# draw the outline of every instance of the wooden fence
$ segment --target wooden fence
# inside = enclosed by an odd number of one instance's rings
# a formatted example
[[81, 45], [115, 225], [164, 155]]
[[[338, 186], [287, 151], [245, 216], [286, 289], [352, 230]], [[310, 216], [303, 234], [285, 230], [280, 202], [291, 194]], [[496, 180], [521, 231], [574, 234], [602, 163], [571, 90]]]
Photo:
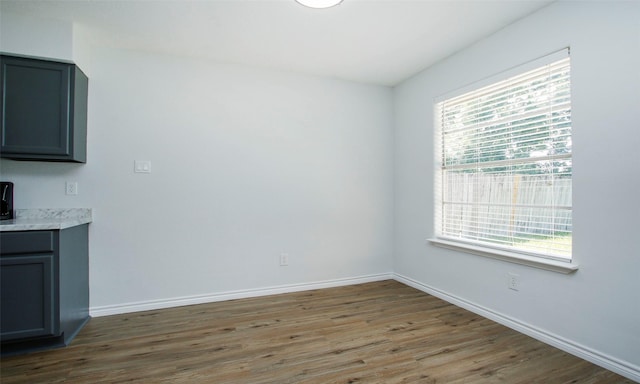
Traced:
[[453, 235], [503, 237], [526, 237], [532, 234], [546, 236], [571, 231], [572, 223], [572, 184], [570, 178], [554, 177], [550, 175], [517, 175], [455, 173], [451, 172], [445, 175], [444, 207], [448, 220], [445, 224], [444, 231]]

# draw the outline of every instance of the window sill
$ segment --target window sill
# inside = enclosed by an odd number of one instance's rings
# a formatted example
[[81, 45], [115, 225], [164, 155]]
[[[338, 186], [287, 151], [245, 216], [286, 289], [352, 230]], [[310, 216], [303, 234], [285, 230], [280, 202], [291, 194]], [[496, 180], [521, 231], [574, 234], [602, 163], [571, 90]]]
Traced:
[[460, 243], [436, 238], [427, 239], [432, 245], [444, 248], [478, 255], [518, 264], [565, 274], [569, 274], [578, 270], [579, 265], [566, 262], [529, 256], [522, 254]]

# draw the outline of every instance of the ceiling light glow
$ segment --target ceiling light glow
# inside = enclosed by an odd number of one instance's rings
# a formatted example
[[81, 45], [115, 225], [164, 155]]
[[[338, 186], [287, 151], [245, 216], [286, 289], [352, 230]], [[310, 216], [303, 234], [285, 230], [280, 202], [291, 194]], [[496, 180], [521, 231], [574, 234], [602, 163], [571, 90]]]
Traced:
[[305, 6], [312, 8], [320, 9], [325, 8], [329, 8], [337, 5], [341, 3], [343, 1], [341, 0], [295, 0], [299, 3]]

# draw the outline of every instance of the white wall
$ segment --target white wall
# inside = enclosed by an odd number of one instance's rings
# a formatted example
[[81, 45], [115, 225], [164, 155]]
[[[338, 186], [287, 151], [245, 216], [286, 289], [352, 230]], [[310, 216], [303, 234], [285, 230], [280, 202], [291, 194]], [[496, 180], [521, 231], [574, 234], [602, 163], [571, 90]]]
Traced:
[[[415, 76], [395, 89], [395, 186], [395, 272], [417, 285], [499, 318], [568, 347], [575, 347], [593, 360], [609, 360], [618, 371], [640, 378], [640, 306], [638, 280], [640, 276], [640, 253], [638, 243], [640, 208], [636, 202], [640, 185], [638, 176], [640, 137], [640, 2], [561, 2], [553, 5], [504, 29]], [[574, 259], [581, 267], [575, 274], [566, 275], [429, 246], [425, 239], [433, 236], [433, 179], [434, 175], [433, 108], [434, 98], [465, 85], [559, 49], [571, 46], [574, 161], [573, 197], [574, 207]], [[506, 289], [506, 275], [510, 272], [518, 273], [521, 279], [520, 292]]]
[[38, 57], [52, 57], [64, 61], [73, 61], [73, 24], [51, 19], [43, 19], [33, 20], [23, 15], [11, 14], [4, 12], [0, 12], [0, 51], [6, 53], [13, 53]]
[[[392, 175], [392, 92], [390, 88], [243, 67], [219, 65], [191, 59], [93, 46], [81, 54], [91, 64], [89, 90], [88, 157], [86, 165], [1, 160], [2, 179], [15, 182], [16, 208], [59, 207], [92, 207], [95, 221], [90, 225], [90, 304], [94, 313], [116, 312], [175, 303], [184, 298], [213, 297], [231, 292], [300, 284], [386, 276], [392, 271], [393, 180]], [[151, 160], [152, 174], [133, 174], [134, 160]], [[79, 196], [63, 195], [66, 180], [79, 182]], [[279, 267], [279, 254], [289, 253], [289, 267]], [[32, 42], [47, 29], [33, 28]]]

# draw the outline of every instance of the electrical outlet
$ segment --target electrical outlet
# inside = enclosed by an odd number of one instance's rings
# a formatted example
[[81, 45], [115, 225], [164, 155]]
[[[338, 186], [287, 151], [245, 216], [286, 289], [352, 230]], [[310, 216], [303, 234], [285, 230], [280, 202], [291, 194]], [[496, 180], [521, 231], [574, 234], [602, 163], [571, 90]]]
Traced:
[[280, 266], [288, 266], [289, 260], [289, 254], [286, 253], [282, 253], [281, 252], [279, 262], [280, 260]]
[[507, 278], [507, 287], [512, 290], [517, 291], [519, 290], [520, 282], [520, 276], [516, 274], [512, 273], [508, 273]]
[[78, 183], [76, 182], [66, 182], [66, 195], [77, 195], [78, 193]]

